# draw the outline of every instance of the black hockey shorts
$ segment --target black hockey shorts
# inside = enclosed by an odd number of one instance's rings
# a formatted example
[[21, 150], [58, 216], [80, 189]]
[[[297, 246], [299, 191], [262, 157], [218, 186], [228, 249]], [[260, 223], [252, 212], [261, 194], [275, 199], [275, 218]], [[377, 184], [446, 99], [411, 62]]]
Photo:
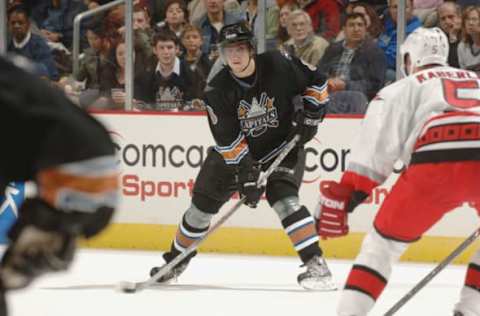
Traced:
[[[212, 214], [216, 214], [219, 210], [231, 197], [237, 190], [237, 185], [235, 179], [235, 167], [231, 165], [227, 165], [221, 155], [214, 150], [210, 150], [203, 165], [202, 166], [195, 182], [192, 201], [194, 205], [204, 212]], [[305, 149], [297, 147], [290, 152], [277, 169], [268, 179], [266, 189], [266, 196], [269, 203], [271, 205], [283, 198], [290, 196], [298, 196], [298, 191], [300, 187], [303, 176], [305, 164]], [[263, 171], [267, 169], [272, 161], [262, 166]]]

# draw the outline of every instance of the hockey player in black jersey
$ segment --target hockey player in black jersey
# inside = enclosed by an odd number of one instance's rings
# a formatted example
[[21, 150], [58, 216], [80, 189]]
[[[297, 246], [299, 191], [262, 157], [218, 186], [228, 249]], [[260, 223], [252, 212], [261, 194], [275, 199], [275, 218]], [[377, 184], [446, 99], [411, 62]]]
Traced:
[[6, 291], [26, 287], [39, 276], [49, 272], [65, 270], [69, 267], [74, 255], [77, 237], [90, 237], [100, 232], [109, 223], [117, 203], [118, 175], [114, 146], [105, 128], [88, 114], [73, 104], [59, 91], [49, 86], [46, 81], [36, 78], [0, 56], [0, 135], [2, 135], [2, 153], [0, 157], [0, 190], [4, 193], [7, 184], [12, 181], [33, 181], [38, 189], [36, 195], [25, 199], [18, 212], [18, 219], [8, 233], [10, 242], [2, 258], [0, 266], [0, 316], [7, 315], [4, 295]]
[[[303, 145], [315, 136], [318, 123], [322, 120], [328, 100], [326, 79], [312, 67], [295, 58], [272, 52], [256, 55], [253, 35], [246, 25], [239, 23], [225, 26], [221, 30], [219, 40], [221, 56], [225, 65], [208, 83], [205, 92], [205, 100], [210, 128], [217, 145], [209, 153], [196, 179], [191, 205], [185, 212], [169, 251], [162, 256], [169, 262], [207, 232], [212, 218], [237, 190], [246, 198], [246, 205], [255, 208], [264, 190], [269, 204], [277, 213], [286, 232], [306, 269], [298, 278], [299, 284], [307, 289], [326, 290], [336, 289], [319, 246], [313, 218], [305, 206], [299, 203], [298, 192], [302, 180], [305, 163], [305, 155]], [[300, 133], [300, 144], [284, 160], [279, 167], [268, 179], [266, 187], [259, 188], [255, 185], [261, 171], [266, 169], [290, 138]], [[161, 278], [158, 282], [166, 282], [183, 272], [191, 258], [190, 256]], [[293, 103], [294, 97], [300, 95], [304, 103], [300, 111], [296, 112]], [[154, 275], [160, 268], [154, 267], [149, 274]]]

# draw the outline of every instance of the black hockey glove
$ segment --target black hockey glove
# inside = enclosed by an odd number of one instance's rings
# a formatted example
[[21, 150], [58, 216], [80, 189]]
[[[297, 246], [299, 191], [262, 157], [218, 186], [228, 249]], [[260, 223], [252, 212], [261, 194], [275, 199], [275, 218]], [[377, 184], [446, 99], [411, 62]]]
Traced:
[[256, 208], [259, 201], [265, 189], [264, 186], [257, 187], [257, 182], [259, 178], [261, 171], [260, 165], [256, 164], [251, 157], [247, 156], [242, 159], [239, 165], [237, 176], [238, 190], [241, 198], [246, 197], [244, 204], [252, 208]]
[[297, 111], [295, 115], [295, 119], [293, 123], [294, 127], [291, 137], [292, 139], [296, 134], [301, 135], [297, 145], [303, 145], [310, 141], [317, 133], [318, 129], [318, 125], [323, 119], [324, 113], [319, 113], [303, 111]]
[[92, 213], [82, 213], [74, 211], [67, 213], [55, 209], [40, 199], [36, 198], [24, 201], [19, 213], [19, 218], [9, 232], [10, 244], [2, 259], [0, 269], [0, 277], [5, 289], [16, 289], [28, 286], [33, 280], [42, 275], [49, 272], [66, 270], [70, 265], [73, 259], [76, 246], [76, 240], [78, 236], [90, 236], [95, 231], [100, 230], [98, 225], [105, 226], [114, 210], [100, 209]]

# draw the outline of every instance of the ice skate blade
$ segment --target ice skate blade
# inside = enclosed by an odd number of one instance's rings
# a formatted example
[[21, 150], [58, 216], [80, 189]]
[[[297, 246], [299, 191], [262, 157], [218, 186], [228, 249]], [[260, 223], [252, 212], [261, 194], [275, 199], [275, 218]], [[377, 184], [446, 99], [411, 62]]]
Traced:
[[336, 284], [335, 284], [330, 280], [307, 279], [305, 279], [299, 282], [299, 284], [302, 287], [307, 290], [314, 291], [321, 291], [325, 292], [330, 291], [334, 291], [338, 290], [338, 288]]

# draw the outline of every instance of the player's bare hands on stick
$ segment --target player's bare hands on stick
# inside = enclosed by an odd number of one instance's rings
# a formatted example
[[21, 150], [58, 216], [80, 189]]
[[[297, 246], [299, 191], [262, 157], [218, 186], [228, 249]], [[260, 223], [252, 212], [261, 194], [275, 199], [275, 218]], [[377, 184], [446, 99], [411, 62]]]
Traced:
[[257, 185], [258, 180], [260, 176], [261, 170], [260, 166], [254, 162], [252, 158], [246, 155], [242, 160], [239, 166], [238, 171], [237, 177], [238, 181], [238, 190], [241, 198], [245, 196], [245, 205], [246, 205], [252, 208], [256, 208], [259, 201], [265, 189], [265, 188], [262, 184], [259, 188]]
[[348, 213], [352, 199], [353, 189], [346, 185], [332, 181], [325, 181], [320, 188], [320, 199], [319, 204], [315, 213], [317, 233], [324, 239], [340, 237], [347, 235], [349, 231], [348, 220]]

